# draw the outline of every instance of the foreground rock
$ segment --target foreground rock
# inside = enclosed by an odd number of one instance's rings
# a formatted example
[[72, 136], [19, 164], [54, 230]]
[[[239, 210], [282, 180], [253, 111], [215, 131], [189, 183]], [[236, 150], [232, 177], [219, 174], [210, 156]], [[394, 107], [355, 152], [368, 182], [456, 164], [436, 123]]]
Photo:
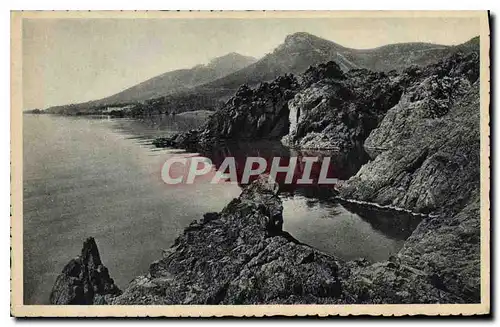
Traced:
[[120, 289], [115, 285], [113, 280], [109, 275], [107, 268], [102, 264], [97, 246], [93, 238], [88, 238], [84, 243], [81, 255], [71, 260], [64, 268], [62, 272], [57, 278], [50, 295], [50, 304], [76, 304], [80, 305], [101, 304], [107, 304], [110, 298], [121, 294]]
[[129, 286], [122, 295], [114, 299], [113, 304], [228, 304], [313, 302], [334, 301], [341, 296], [341, 287], [339, 277], [338, 265], [335, 259], [298, 242], [280, 230], [283, 222], [281, 201], [277, 194], [278, 186], [263, 177], [244, 190], [239, 198], [234, 200], [220, 213], [206, 214], [201, 221], [192, 223], [176, 241], [173, 247], [164, 251], [163, 259], [152, 264], [147, 275], [136, 278]]
[[[193, 222], [175, 242], [173, 246], [165, 251], [162, 259], [152, 263], [147, 274], [136, 278], [127, 286], [122, 294], [116, 293], [114, 297], [107, 296], [104, 303], [113, 304], [250, 304], [307, 303], [453, 303], [466, 301], [461, 295], [441, 287], [441, 280], [416, 266], [408, 265], [400, 255], [387, 262], [372, 264], [364, 260], [345, 262], [299, 242], [281, 229], [283, 221], [281, 199], [277, 196], [278, 186], [265, 175], [246, 188], [239, 198], [232, 201], [219, 213], [206, 213], [201, 220]], [[54, 289], [65, 289], [68, 281], [65, 268]], [[62, 305], [67, 297], [63, 297], [57, 303]]]

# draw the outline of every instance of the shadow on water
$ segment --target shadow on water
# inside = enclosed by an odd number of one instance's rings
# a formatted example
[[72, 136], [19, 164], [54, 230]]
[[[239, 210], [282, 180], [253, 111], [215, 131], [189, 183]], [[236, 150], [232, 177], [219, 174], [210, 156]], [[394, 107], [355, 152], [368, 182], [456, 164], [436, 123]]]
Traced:
[[[273, 157], [280, 157], [280, 166], [289, 165], [291, 157], [297, 157], [298, 163], [295, 169], [292, 183], [285, 183], [286, 173], [278, 174], [276, 180], [280, 187], [280, 195], [283, 200], [284, 212], [284, 229], [300, 241], [337, 256], [345, 260], [349, 260], [362, 257], [374, 262], [388, 259], [390, 255], [395, 255], [422, 219], [408, 213], [336, 200], [333, 185], [322, 185], [317, 183], [321, 168], [321, 164], [326, 158], [330, 158], [327, 177], [345, 181], [353, 175], [370, 159], [361, 146], [349, 152], [321, 151], [309, 150], [303, 151], [287, 148], [277, 141], [260, 141], [258, 142], [249, 142], [227, 143], [210, 150], [199, 150], [200, 154], [211, 159], [214, 167], [218, 170], [226, 157], [235, 157], [237, 181], [241, 181], [247, 157], [263, 157], [268, 165], [265, 172], [269, 173]], [[312, 184], [299, 184], [295, 181], [303, 175], [304, 167], [300, 163], [304, 157], [318, 157], [318, 162], [311, 171]]]
[[130, 138], [144, 139], [149, 141], [153, 138], [166, 136], [181, 132], [183, 132], [200, 127], [206, 120], [202, 117], [194, 116], [168, 115], [162, 114], [160, 115], [154, 115], [137, 118], [128, 118], [112, 119], [114, 123], [114, 127], [123, 134], [130, 135]]
[[371, 225], [375, 229], [393, 239], [402, 240], [406, 240], [416, 228], [422, 219], [422, 216], [411, 215], [410, 213], [381, 208], [342, 201], [342, 206], [343, 206], [350, 211], [356, 214]]
[[[286, 173], [278, 173], [276, 180], [280, 187], [280, 195], [283, 201], [284, 213], [284, 222], [283, 229], [300, 241], [345, 260], [349, 260], [363, 257], [373, 262], [385, 260], [399, 251], [405, 241], [422, 219], [406, 213], [336, 200], [333, 185], [317, 184], [322, 164], [326, 157], [330, 159], [327, 176], [342, 181], [349, 179], [370, 159], [361, 146], [347, 152], [307, 150], [298, 150], [285, 147], [278, 141], [228, 142], [209, 149], [192, 149], [188, 151], [211, 159], [214, 169], [219, 169], [226, 158], [234, 157], [237, 180], [240, 187], [246, 161], [248, 157], [260, 157], [265, 159], [267, 165], [265, 171], [269, 174], [273, 158], [280, 157], [280, 166], [290, 165], [290, 158], [297, 157], [297, 162], [292, 183], [285, 183]], [[139, 142], [168, 134], [199, 127], [204, 122], [191, 117], [160, 116], [162, 117], [149, 117], [139, 120], [117, 119], [115, 127], [132, 138], [140, 136]], [[318, 162], [313, 165], [310, 175], [314, 182], [310, 184], [298, 184], [296, 180], [303, 175], [304, 165], [302, 161], [303, 157], [318, 157]], [[256, 176], [250, 178], [249, 182], [256, 178]]]
[[[285, 183], [286, 173], [277, 173], [276, 180], [280, 186], [280, 192], [293, 194], [297, 192], [311, 195], [313, 197], [317, 197], [316, 191], [321, 193], [321, 189], [331, 189], [333, 185], [327, 185], [319, 183], [319, 179], [323, 162], [326, 157], [330, 159], [326, 176], [328, 178], [336, 178], [340, 180], [346, 180], [357, 172], [361, 166], [369, 160], [368, 156], [361, 146], [349, 152], [343, 152], [312, 150], [303, 150], [291, 149], [284, 146], [278, 141], [267, 141], [249, 142], [241, 142], [225, 143], [211, 149], [199, 149], [198, 153], [211, 159], [216, 169], [219, 169], [224, 160], [229, 157], [235, 158], [236, 170], [236, 174], [238, 178], [238, 184], [242, 180], [245, 164], [248, 157], [257, 157], [264, 158], [266, 162], [266, 166], [265, 173], [270, 173], [273, 158], [279, 158], [279, 166], [290, 166], [290, 159], [296, 157], [297, 161], [293, 174], [294, 177], [291, 183]], [[297, 180], [303, 176], [305, 171], [305, 164], [303, 159], [307, 157], [316, 157], [318, 160], [312, 166], [310, 177], [314, 182], [310, 184], [298, 184]], [[250, 182], [257, 177], [255, 175]]]

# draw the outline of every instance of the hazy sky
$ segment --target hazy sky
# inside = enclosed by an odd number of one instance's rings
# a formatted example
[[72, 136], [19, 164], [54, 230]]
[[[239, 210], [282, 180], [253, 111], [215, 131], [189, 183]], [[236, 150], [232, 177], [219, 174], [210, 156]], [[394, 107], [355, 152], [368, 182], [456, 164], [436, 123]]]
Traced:
[[260, 57], [270, 52], [283, 41], [286, 36], [295, 32], [307, 32], [352, 48], [370, 48], [392, 43], [418, 41], [452, 45], [462, 43], [479, 34], [479, 20], [475, 18], [383, 18], [284, 18], [280, 19], [23, 19], [23, 108], [45, 108], [50, 106], [88, 101], [111, 95], [161, 73], [206, 63], [212, 58], [231, 52]]

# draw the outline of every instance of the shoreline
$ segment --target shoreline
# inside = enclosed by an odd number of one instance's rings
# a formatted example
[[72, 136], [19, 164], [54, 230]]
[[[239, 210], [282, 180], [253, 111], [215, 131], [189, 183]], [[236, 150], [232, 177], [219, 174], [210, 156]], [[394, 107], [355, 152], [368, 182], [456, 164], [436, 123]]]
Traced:
[[[464, 299], [440, 289], [437, 277], [409, 265], [398, 256], [391, 257], [388, 261], [371, 263], [363, 259], [344, 261], [331, 254], [327, 254], [295, 239], [292, 235], [280, 229], [283, 221], [281, 200], [278, 191], [278, 186], [264, 175], [242, 190], [242, 194], [233, 200], [219, 213], [206, 213], [201, 220], [194, 220], [177, 239], [172, 247], [163, 251], [163, 258], [151, 263], [148, 273], [137, 277], [122, 291], [115, 284], [100, 258], [94, 238], [85, 241], [80, 257], [69, 262], [56, 282], [51, 294], [51, 304], [107, 304], [114, 305], [159, 304], [255, 304], [318, 303], [329, 304], [378, 303], [465, 303]], [[276, 285], [276, 273], [283, 270], [287, 272], [279, 282], [301, 285], [302, 290], [298, 291], [297, 287], [274, 289], [272, 285]], [[253, 270], [251, 279], [240, 273], [246, 269]], [[211, 275], [198, 280], [197, 276], [203, 272]], [[257, 284], [251, 281], [256, 276], [264, 279]], [[81, 291], [73, 291], [80, 285], [84, 285]], [[85, 294], [84, 289], [94, 291]]]

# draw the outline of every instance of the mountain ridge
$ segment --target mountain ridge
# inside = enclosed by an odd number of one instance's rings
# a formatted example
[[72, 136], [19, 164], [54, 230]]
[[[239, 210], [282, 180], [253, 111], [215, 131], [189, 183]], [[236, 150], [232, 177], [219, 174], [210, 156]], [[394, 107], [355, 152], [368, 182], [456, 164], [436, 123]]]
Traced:
[[[234, 51], [225, 55], [211, 59], [209, 63], [198, 65], [188, 69], [180, 69], [168, 72], [158, 75], [109, 97], [96, 101], [101, 101], [107, 99], [111, 99], [105, 102], [113, 103], [113, 100], [125, 92], [129, 92], [136, 89], [147, 88], [152, 84], [171, 82], [172, 86], [168, 85], [160, 85], [161, 91], [155, 89], [146, 93], [138, 98], [136, 97], [132, 100], [139, 101], [151, 99], [150, 93], [155, 92], [159, 92], [154, 96], [160, 96], [180, 90], [193, 87], [207, 82], [214, 77], [219, 78], [230, 73], [238, 70], [249, 64], [253, 63], [257, 60], [252, 57], [239, 54]], [[128, 99], [127, 102], [133, 99]], [[178, 83], [174, 83], [178, 80]]]
[[[258, 61], [241, 70], [204, 85], [200, 88], [208, 86], [226, 86], [237, 81], [241, 84], [252, 84], [271, 80], [286, 73], [298, 74], [315, 65], [333, 60], [344, 70], [364, 68], [377, 71], [401, 70], [412, 64], [425, 65], [434, 59], [426, 57], [396, 62], [392, 61], [383, 63], [381, 56], [386, 56], [393, 53], [395, 49], [400, 51], [394, 54], [406, 55], [408, 51], [431, 51], [440, 53], [449, 50], [451, 46], [420, 42], [398, 43], [385, 45], [370, 49], [356, 49], [345, 47], [339, 44], [305, 32], [299, 32], [287, 36], [282, 44], [275, 48], [273, 52], [266, 55]], [[288, 55], [296, 56], [285, 69], [264, 67], [279, 61], [278, 57], [284, 57]], [[252, 74], [249, 70], [256, 69], [265, 70], [265, 68], [271, 68], [266, 71]], [[248, 75], [249, 79], [245, 82], [239, 76]], [[363, 57], [368, 55], [374, 57], [371, 61]], [[307, 52], [311, 53], [304, 57]]]
[[190, 68], [179, 69], [166, 72], [148, 79], [140, 83], [125, 89], [117, 93], [107, 97], [82, 103], [57, 106], [49, 108], [79, 107], [87, 106], [91, 107], [140, 102], [170, 94], [194, 87], [224, 76], [240, 69], [256, 61], [256, 58], [239, 54], [234, 51], [225, 55], [211, 59], [207, 64], [202, 64], [196, 65]]
[[[284, 41], [271, 52], [242, 68], [204, 83], [195, 84], [167, 92], [158, 96], [149, 94], [143, 95], [144, 101], [151, 99], [151, 106], [142, 106], [138, 112], [142, 115], [153, 107], [161, 107], [160, 112], [182, 112], [187, 110], [214, 109], [227, 100], [242, 85], [255, 86], [259, 83], [273, 81], [276, 77], [288, 74], [300, 74], [306, 71], [309, 67], [330, 61], [335, 61], [344, 72], [353, 69], [368, 69], [374, 71], [387, 72], [393, 70], [400, 71], [412, 65], [424, 66], [437, 61], [456, 51], [478, 46], [480, 38], [476, 37], [464, 43], [453, 46], [419, 42], [400, 43], [384, 45], [373, 49], [355, 49], [349, 48], [306, 32], [297, 32], [287, 36]], [[88, 107], [95, 106], [103, 99], [83, 104]], [[81, 103], [66, 111], [73, 111], [77, 108], [84, 108]], [[149, 80], [133, 87], [136, 91]], [[113, 96], [107, 98], [109, 103], [113, 103]], [[49, 112], [59, 111], [53, 107]], [[121, 106], [130, 102], [122, 101]], [[68, 108], [72, 106], [61, 106]]]

